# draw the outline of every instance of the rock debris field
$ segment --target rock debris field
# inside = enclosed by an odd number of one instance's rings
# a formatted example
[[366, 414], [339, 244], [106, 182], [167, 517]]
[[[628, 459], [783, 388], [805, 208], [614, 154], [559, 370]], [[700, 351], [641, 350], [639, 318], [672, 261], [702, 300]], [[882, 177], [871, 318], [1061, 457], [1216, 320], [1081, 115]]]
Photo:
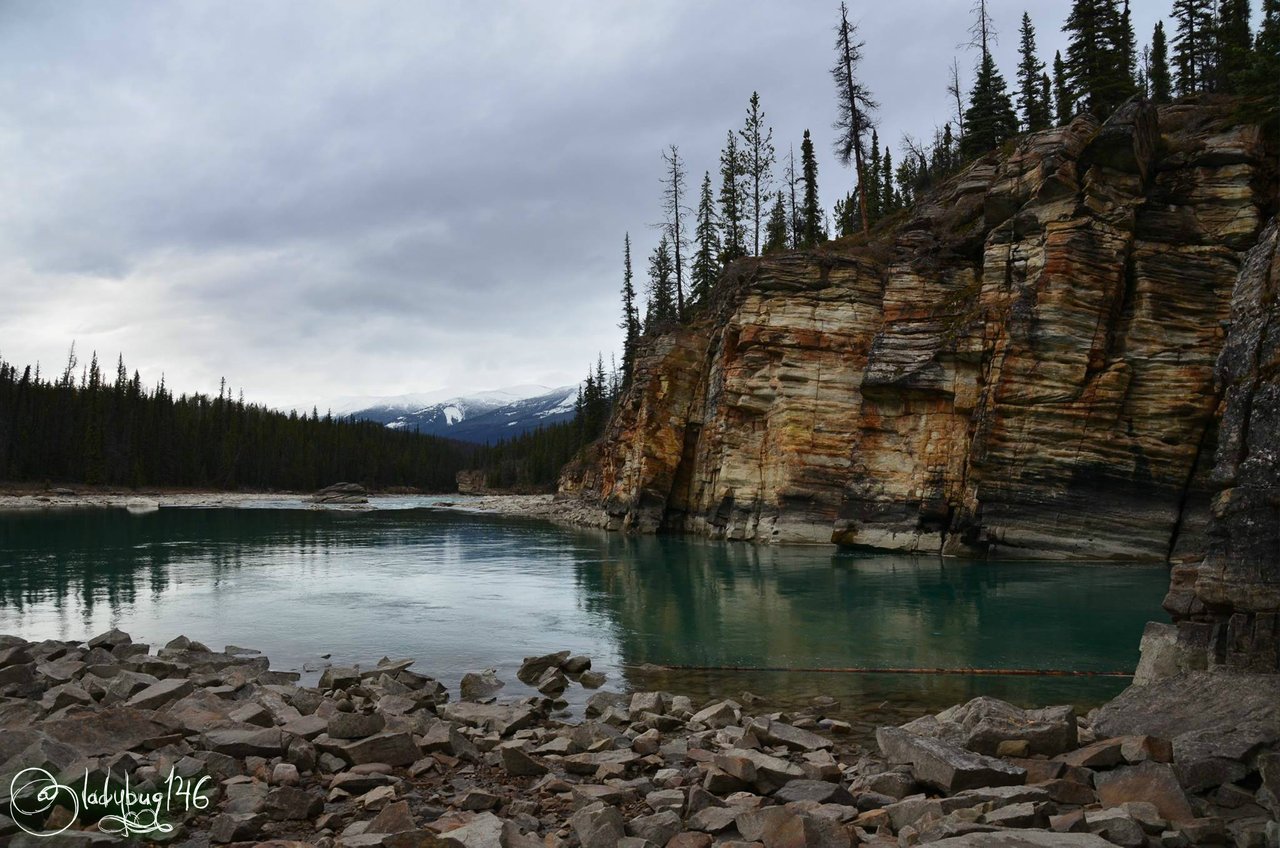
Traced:
[[[825, 718], [821, 698], [808, 710], [781, 714], [750, 695], [701, 703], [667, 692], [594, 693], [582, 723], [558, 720], [566, 686], [603, 683], [586, 658], [561, 653], [527, 659], [517, 675], [543, 696], [499, 702], [501, 683], [490, 671], [466, 676], [460, 701], [407, 660], [383, 659], [372, 667], [329, 667], [315, 688], [298, 686], [298, 674], [272, 671], [266, 656], [233, 646], [219, 652], [180, 636], [155, 652], [115, 629], [85, 643], [0, 637], [0, 844], [92, 846], [155, 840], [175, 845], [356, 846], [480, 848], [634, 848], [911, 846], [1160, 846], [1280, 844], [1280, 754], [1270, 725], [1192, 741], [1137, 734], [1107, 738], [1069, 706], [1027, 710], [985, 697], [899, 727], [880, 728], [875, 751], [857, 745], [846, 724]], [[93, 803], [81, 789], [89, 786], [99, 801], [127, 781], [134, 796], [164, 797], [158, 820], [171, 829], [140, 833], [149, 820], [134, 815], [134, 831], [122, 831], [120, 803]], [[40, 775], [61, 789], [42, 803], [38, 784], [14, 777]]]

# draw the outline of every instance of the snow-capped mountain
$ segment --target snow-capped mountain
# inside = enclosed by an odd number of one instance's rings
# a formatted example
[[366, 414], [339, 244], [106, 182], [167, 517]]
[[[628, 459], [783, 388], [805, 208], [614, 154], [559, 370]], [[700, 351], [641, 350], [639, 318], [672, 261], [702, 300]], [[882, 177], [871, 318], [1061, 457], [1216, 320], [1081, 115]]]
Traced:
[[553, 423], [572, 419], [578, 389], [576, 385], [553, 388], [537, 385], [523, 385], [494, 390], [460, 395], [449, 391], [388, 397], [345, 398], [334, 402], [330, 409], [335, 416], [347, 416], [379, 422], [391, 428], [413, 430], [426, 434], [445, 436], [469, 442], [490, 443]]

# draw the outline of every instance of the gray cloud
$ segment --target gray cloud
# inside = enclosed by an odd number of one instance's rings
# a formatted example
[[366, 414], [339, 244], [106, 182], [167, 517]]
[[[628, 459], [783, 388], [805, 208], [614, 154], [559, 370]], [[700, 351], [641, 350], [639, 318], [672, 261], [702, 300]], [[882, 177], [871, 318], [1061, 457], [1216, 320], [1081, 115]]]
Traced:
[[[759, 90], [781, 156], [810, 128], [820, 148], [820, 184], [827, 208], [853, 181], [830, 154], [832, 2], [591, 3], [343, 2], [9, 2], [0, 7], [0, 355], [57, 370], [71, 340], [113, 362], [118, 351], [152, 383], [162, 375], [178, 390], [213, 390], [223, 374], [257, 401], [302, 404], [337, 396], [576, 380], [596, 354], [616, 349], [622, 235], [631, 231], [639, 272], [656, 238], [661, 148], [679, 143], [695, 187], [705, 169], [715, 173], [726, 130], [738, 127], [751, 90]], [[902, 0], [893, 4], [854, 4], [867, 43], [864, 75], [880, 100], [883, 135], [895, 145], [903, 132], [927, 137], [949, 114], [944, 81], [953, 54], [967, 70], [974, 59], [956, 46], [967, 37], [969, 0]], [[1037, 0], [1032, 10], [1046, 61], [1060, 47], [1068, 0]], [[1012, 79], [1022, 4], [994, 0], [1001, 68]], [[1134, 2], [1140, 43], [1167, 3]]]

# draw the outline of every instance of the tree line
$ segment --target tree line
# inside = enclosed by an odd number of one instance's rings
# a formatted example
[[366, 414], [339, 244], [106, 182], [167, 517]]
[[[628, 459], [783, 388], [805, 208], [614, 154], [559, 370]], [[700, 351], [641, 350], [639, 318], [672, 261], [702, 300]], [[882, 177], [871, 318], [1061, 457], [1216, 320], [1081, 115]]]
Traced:
[[136, 370], [131, 376], [120, 358], [113, 378], [101, 371], [96, 354], [80, 372], [73, 345], [65, 370], [54, 380], [29, 367], [20, 368], [0, 359], [0, 480], [101, 485], [309, 491], [340, 481], [359, 482], [371, 488], [411, 487], [431, 492], [454, 491], [456, 472], [471, 465], [475, 447], [450, 440], [390, 429], [376, 423], [312, 414], [283, 413], [233, 397], [224, 380], [216, 398], [201, 393], [175, 396], [162, 380], [152, 388], [144, 387]]
[[986, 0], [975, 0], [969, 45], [976, 53], [971, 85], [962, 83], [959, 60], [952, 61], [946, 91], [956, 110], [925, 143], [904, 134], [897, 159], [881, 138], [876, 117], [879, 106], [860, 69], [865, 47], [844, 3], [840, 5], [831, 71], [837, 105], [833, 144], [838, 160], [853, 171], [853, 189], [836, 200], [830, 215], [820, 206], [814, 140], [808, 128], [802, 134], [798, 169], [794, 146], [789, 146], [783, 168], [757, 91], [750, 95], [741, 128], [728, 131], [715, 176], [707, 169], [691, 197], [686, 164], [675, 143], [662, 152], [660, 237], [647, 262], [647, 286], [640, 293], [633, 274], [631, 233], [624, 235], [621, 385], [630, 384], [640, 337], [692, 319], [702, 308], [721, 273], [737, 258], [812, 248], [832, 238], [864, 233], [914, 203], [916, 198], [966, 163], [1004, 145], [1020, 134], [1067, 124], [1079, 113], [1104, 119], [1131, 97], [1140, 96], [1158, 104], [1206, 92], [1239, 96], [1245, 117], [1275, 129], [1280, 98], [1280, 0], [1262, 0], [1262, 25], [1253, 33], [1250, 0], [1172, 0], [1173, 41], [1169, 41], [1163, 21], [1156, 23], [1149, 42], [1139, 51], [1128, 0], [1075, 0], [1062, 29], [1069, 36], [1065, 57], [1060, 50], [1048, 64], [1039, 54], [1035, 24], [1029, 12], [1021, 14], [1018, 63], [1011, 88], [991, 52], [998, 34]]

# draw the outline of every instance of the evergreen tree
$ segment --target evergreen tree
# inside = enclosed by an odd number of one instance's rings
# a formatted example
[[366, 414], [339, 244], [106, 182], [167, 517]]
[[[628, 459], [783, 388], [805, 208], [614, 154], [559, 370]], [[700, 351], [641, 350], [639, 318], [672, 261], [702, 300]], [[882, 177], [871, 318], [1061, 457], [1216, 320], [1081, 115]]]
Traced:
[[1135, 80], [1137, 68], [1137, 45], [1130, 7], [1130, 0], [1123, 0], [1122, 10], [1117, 17], [1111, 9], [1112, 31], [1110, 40], [1114, 48], [1114, 54], [1120, 63], [1118, 71], [1114, 76], [1113, 83], [1116, 87], [1117, 104], [1135, 93], [1136, 89]]
[[623, 317], [619, 327], [624, 331], [623, 352], [623, 384], [629, 385], [633, 376], [635, 361], [641, 330], [640, 320], [636, 303], [636, 294], [634, 286], [630, 241], [628, 232], [624, 238], [624, 278], [622, 291]]
[[888, 216], [898, 209], [898, 199], [894, 187], [894, 172], [891, 152], [886, 148], [883, 159], [881, 185], [882, 190], [881, 211], [882, 216]]
[[1050, 111], [1049, 102], [1042, 87], [1045, 65], [1038, 57], [1036, 45], [1035, 29], [1028, 13], [1023, 12], [1020, 34], [1020, 60], [1017, 73], [1018, 85], [1018, 107], [1021, 112], [1023, 126], [1032, 132], [1046, 129], [1050, 123]]
[[870, 150], [867, 159], [867, 182], [865, 194], [860, 190], [859, 197], [866, 196], [867, 212], [867, 217], [872, 226], [882, 218], [881, 204], [883, 195], [881, 182], [882, 166], [878, 135], [873, 127], [871, 138]]
[[778, 191], [766, 227], [766, 237], [763, 246], [763, 254], [768, 254], [786, 251], [789, 247], [790, 237], [785, 197], [783, 191]]
[[1184, 96], [1206, 90], [1212, 75], [1212, 60], [1214, 49], [1214, 31], [1213, 0], [1174, 0], [1172, 15], [1176, 22], [1173, 60], [1176, 71], [1178, 94]]
[[1065, 66], [1066, 75], [1073, 97], [1082, 108], [1100, 120], [1104, 119], [1133, 93], [1131, 26], [1126, 29], [1124, 17], [1114, 0], [1074, 0], [1071, 13], [1062, 29], [1070, 35]]
[[676, 309], [677, 318], [683, 318], [685, 310], [684, 283], [683, 271], [684, 265], [684, 249], [687, 244], [687, 237], [683, 224], [685, 212], [684, 202], [685, 192], [685, 171], [677, 146], [673, 144], [664, 152], [663, 205], [666, 219], [664, 229], [672, 249], [675, 279]]
[[721, 263], [726, 266], [734, 260], [746, 255], [744, 207], [745, 202], [743, 158], [738, 148], [735, 134], [730, 130], [721, 158], [720, 218], [722, 244]]
[[841, 2], [841, 20], [836, 29], [837, 60], [831, 72], [837, 88], [839, 116], [833, 127], [839, 132], [835, 148], [842, 164], [848, 166], [851, 160], [855, 163], [863, 232], [868, 231], [870, 226], [867, 210], [866, 182], [867, 176], [864, 160], [864, 136], [872, 126], [871, 115], [878, 107], [867, 88], [857, 79], [857, 69], [864, 43], [857, 40], [857, 28], [849, 22], [847, 6]]
[[753, 92], [750, 99], [744, 126], [739, 132], [745, 180], [747, 185], [745, 219], [752, 223], [753, 256], [760, 254], [762, 226], [765, 214], [765, 205], [768, 201], [771, 190], [772, 168], [775, 161], [775, 151], [772, 141], [772, 128], [764, 127], [764, 114], [761, 108], [758, 92]]
[[1233, 80], [1233, 89], [1245, 98], [1242, 117], [1263, 124], [1273, 133], [1280, 132], [1280, 0], [1262, 0], [1263, 20], [1254, 42], [1254, 49], [1247, 65]]
[[1248, 67], [1252, 58], [1253, 38], [1250, 27], [1251, 10], [1249, 0], [1220, 0], [1216, 30], [1216, 52], [1214, 90], [1233, 94], [1236, 89], [1236, 82]]
[[981, 52], [977, 75], [970, 97], [970, 105], [965, 114], [965, 135], [961, 146], [966, 155], [977, 156], [990, 151], [1017, 134], [1017, 120], [1004, 78], [996, 66], [989, 48], [995, 34], [986, 7], [986, 0], [978, 0], [975, 9], [978, 16], [974, 26], [975, 41]]
[[792, 241], [790, 247], [797, 250], [800, 246], [801, 232], [803, 227], [800, 208], [797, 202], [796, 187], [799, 180], [795, 168], [794, 145], [790, 147], [786, 176], [789, 198], [789, 225]]
[[1149, 76], [1150, 98], [1156, 104], [1169, 103], [1172, 95], [1172, 84], [1167, 43], [1163, 22], [1156, 22], [1152, 38]]
[[818, 200], [817, 165], [815, 152], [809, 130], [805, 129], [802, 142], [802, 179], [804, 183], [802, 213], [802, 231], [799, 243], [800, 248], [813, 248], [822, 241], [821, 217], [822, 213]]
[[705, 303], [716, 280], [719, 270], [719, 260], [721, 248], [715, 212], [711, 178], [709, 172], [705, 172], [701, 188], [698, 208], [696, 213], [695, 232], [694, 236], [696, 247], [691, 273], [691, 300], [696, 303]]
[[674, 289], [673, 263], [669, 240], [664, 233], [650, 259], [649, 272], [650, 281], [645, 322], [645, 332], [650, 332], [677, 319]]
[[1065, 64], [1060, 52], [1055, 53], [1053, 68], [1054, 103], [1056, 123], [1060, 126], [1070, 123], [1075, 114], [1075, 102]]

